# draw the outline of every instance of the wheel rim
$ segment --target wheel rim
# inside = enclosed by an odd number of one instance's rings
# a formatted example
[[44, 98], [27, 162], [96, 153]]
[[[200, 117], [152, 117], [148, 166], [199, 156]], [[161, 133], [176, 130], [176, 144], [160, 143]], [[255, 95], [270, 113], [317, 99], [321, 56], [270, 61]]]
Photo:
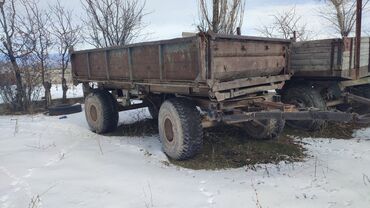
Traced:
[[91, 118], [94, 122], [97, 121], [97, 110], [95, 106], [93, 104], [90, 108], [90, 114]]
[[171, 120], [167, 118], [164, 123], [165, 135], [165, 136], [167, 140], [167, 141], [172, 142], [173, 142], [174, 138], [173, 127]]

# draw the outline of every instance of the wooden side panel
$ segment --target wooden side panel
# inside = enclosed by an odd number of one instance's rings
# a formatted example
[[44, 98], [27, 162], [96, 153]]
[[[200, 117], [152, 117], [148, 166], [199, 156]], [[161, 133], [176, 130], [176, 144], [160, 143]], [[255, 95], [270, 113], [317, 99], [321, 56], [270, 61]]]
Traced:
[[221, 80], [229, 80], [237, 78], [257, 77], [264, 76], [272, 76], [281, 74], [287, 70], [287, 51], [289, 47], [289, 43], [272, 42], [248, 40], [233, 40], [222, 39], [212, 42], [211, 46], [213, 55], [213, 67], [212, 67], [214, 79]]
[[163, 71], [164, 69], [163, 78], [165, 80], [195, 80], [199, 74], [200, 70], [200, 59], [197, 46], [198, 48], [197, 42], [187, 42], [189, 43], [171, 44], [163, 45]]
[[[349, 70], [350, 74], [353, 74], [350, 76], [354, 76], [355, 60], [356, 60], [355, 51], [355, 38], [345, 39], [346, 50], [343, 53], [343, 69], [345, 69]], [[360, 71], [360, 77], [368, 76], [369, 74], [369, 69], [370, 49], [370, 38], [362, 38], [361, 45], [361, 49], [360, 66], [361, 70]]]
[[[302, 42], [294, 43], [292, 49], [292, 53], [291, 66], [296, 76], [333, 77], [339, 77], [349, 79], [356, 79], [355, 59], [356, 61], [355, 52], [355, 38], [348, 38], [346, 39], [333, 39]], [[369, 76], [370, 43], [369, 38], [362, 38], [361, 46], [360, 69], [360, 77]]]
[[87, 59], [88, 53], [83, 53], [81, 54], [73, 54], [71, 61], [73, 65], [73, 70], [74, 76], [79, 77], [88, 77], [88, 57]]
[[200, 52], [201, 48], [201, 44], [200, 37], [192, 37], [190, 38], [184, 38], [162, 41], [135, 44], [124, 47], [116, 47], [73, 52], [72, 59], [73, 71], [76, 73], [74, 77], [82, 79], [116, 81], [145, 82], [151, 82], [158, 83], [162, 81], [169, 82], [186, 82], [191, 84], [195, 82], [201, 81], [205, 82], [205, 57], [204, 52]]
[[107, 76], [106, 70], [105, 55], [104, 51], [102, 51], [100, 52], [90, 53], [89, 60], [90, 58], [90, 73], [91, 77], [94, 77], [99, 79], [106, 78]]
[[132, 58], [132, 69], [133, 79], [136, 80], [149, 80], [158, 79], [160, 78], [159, 65], [159, 53], [158, 46], [156, 45], [151, 45], [149, 46], [133, 47], [131, 56]]
[[129, 80], [130, 78], [128, 62], [128, 55], [127, 50], [110, 50], [108, 54], [108, 58], [109, 68], [110, 78], [114, 80]]
[[340, 40], [336, 39], [330, 39], [326, 40], [322, 40], [301, 42], [293, 43], [291, 57], [291, 66], [293, 71], [295, 75], [320, 74], [329, 74], [333, 71], [341, 70], [341, 66], [342, 46]]

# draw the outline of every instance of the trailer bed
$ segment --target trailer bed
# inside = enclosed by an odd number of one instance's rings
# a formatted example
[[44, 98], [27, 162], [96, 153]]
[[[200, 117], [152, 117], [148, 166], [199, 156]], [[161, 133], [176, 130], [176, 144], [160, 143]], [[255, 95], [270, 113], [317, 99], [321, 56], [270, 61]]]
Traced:
[[175, 93], [199, 96], [213, 96], [219, 100], [223, 100], [241, 96], [261, 90], [273, 90], [277, 86], [272, 84], [281, 84], [290, 78], [290, 72], [288, 62], [288, 53], [291, 42], [289, 40], [260, 38], [254, 37], [222, 35], [200, 33], [192, 37], [180, 38], [169, 40], [151, 42], [128, 45], [123, 47], [115, 47], [71, 52], [71, 58], [73, 77], [75, 83], [94, 82], [115, 88], [129, 89], [140, 86], [150, 93]]

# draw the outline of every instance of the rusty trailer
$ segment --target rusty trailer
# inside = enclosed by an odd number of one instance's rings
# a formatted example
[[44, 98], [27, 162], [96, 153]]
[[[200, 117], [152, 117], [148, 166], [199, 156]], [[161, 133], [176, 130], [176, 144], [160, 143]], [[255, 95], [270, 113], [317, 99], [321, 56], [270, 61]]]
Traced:
[[[312, 107], [324, 110], [331, 108], [335, 108], [347, 112], [353, 110], [358, 104], [370, 106], [370, 37], [362, 37], [360, 44], [356, 44], [356, 38], [333, 39], [293, 42], [291, 48], [291, 57], [290, 62], [293, 75], [280, 92], [285, 103], [289, 103], [301, 107]], [[322, 121], [311, 122], [287, 122], [290, 126], [307, 130], [320, 130], [326, 123]], [[360, 47], [360, 58], [356, 56], [357, 46]]]
[[289, 50], [290, 41], [286, 40], [236, 36], [208, 35], [202, 34], [191, 37], [162, 41], [135, 44], [126, 46], [82, 51], [72, 51], [71, 58], [74, 82], [81, 83], [97, 82], [103, 87], [112, 88], [131, 89], [144, 86], [146, 93], [165, 93], [187, 95], [211, 98], [220, 101], [258, 92], [280, 88], [284, 82], [290, 78], [290, 74], [286, 57]]
[[[171, 158], [181, 160], [193, 157], [202, 148], [202, 128], [210, 127], [222, 123], [241, 126], [251, 138], [262, 139], [277, 139], [284, 129], [285, 120], [319, 120], [352, 121], [358, 119], [365, 120], [365, 117], [358, 117], [353, 114], [340, 112], [322, 111], [315, 108], [299, 108], [294, 105], [282, 103], [280, 97], [274, 90], [281, 90], [286, 82], [290, 80], [292, 73], [290, 66], [291, 40], [214, 34], [210, 33], [200, 33], [189, 37], [160, 41], [135, 44], [125, 46], [81, 51], [71, 51], [71, 59], [74, 84], [83, 83], [86, 96], [85, 101], [85, 111], [87, 120], [90, 127], [95, 133], [105, 133], [111, 131], [117, 127], [118, 111], [147, 107], [153, 118], [158, 120], [159, 132], [164, 151]], [[141, 104], [132, 104], [131, 99], [143, 100]]]
[[361, 39], [361, 46], [360, 67], [356, 69], [356, 47], [355, 38], [333, 39], [318, 40], [310, 41], [294, 42], [292, 43], [291, 62], [291, 67], [295, 77], [298, 78], [326, 78], [346, 80], [354, 80], [368, 77], [370, 71], [369, 64], [370, 56], [369, 52], [370, 48], [370, 37], [365, 37]]

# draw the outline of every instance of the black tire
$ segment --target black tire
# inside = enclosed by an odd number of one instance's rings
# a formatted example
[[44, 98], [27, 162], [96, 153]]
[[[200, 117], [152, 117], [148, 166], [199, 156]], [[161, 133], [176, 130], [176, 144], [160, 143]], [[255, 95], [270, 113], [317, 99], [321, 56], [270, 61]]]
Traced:
[[203, 143], [203, 131], [201, 123], [201, 119], [200, 114], [195, 105], [190, 101], [186, 99], [180, 98], [174, 98], [163, 103], [160, 109], [159, 116], [159, 130], [160, 138], [165, 153], [171, 158], [177, 160], [184, 160], [189, 159], [195, 156], [202, 149]]
[[278, 139], [282, 133], [284, 129], [285, 125], [285, 121], [283, 120], [269, 119], [271, 120], [253, 121], [247, 122], [242, 124], [245, 131], [249, 138], [253, 139], [264, 140], [271, 140]]
[[[291, 104], [295, 105], [300, 108], [308, 108], [313, 107], [322, 110], [327, 110], [326, 103], [324, 99], [319, 92], [315, 89], [309, 86], [305, 86], [291, 86], [283, 91], [282, 100], [284, 103]], [[293, 128], [296, 128], [308, 131], [316, 131], [320, 130], [326, 126], [326, 122], [321, 120], [309, 120], [307, 121], [287, 121], [287, 125]]]
[[[352, 93], [358, 96], [359, 96], [370, 99], [370, 85], [360, 85], [362, 86], [357, 86], [352, 88], [350, 91]], [[368, 105], [354, 102], [349, 104], [348, 104], [353, 111], [359, 114], [366, 114], [370, 112], [369, 106]]]
[[91, 130], [96, 133], [101, 134], [108, 133], [114, 131], [117, 127], [119, 115], [118, 116], [117, 104], [115, 99], [112, 94], [107, 91], [103, 90], [95, 90], [85, 98], [85, 113], [86, 119]]
[[82, 110], [81, 104], [71, 105], [65, 104], [67, 105], [63, 105], [53, 106], [48, 108], [49, 114], [50, 116], [54, 116], [67, 115], [81, 112]]
[[370, 85], [365, 85], [357, 87], [357, 92], [359, 92], [354, 94], [357, 94], [358, 96], [362, 96], [366, 98], [370, 99]]

